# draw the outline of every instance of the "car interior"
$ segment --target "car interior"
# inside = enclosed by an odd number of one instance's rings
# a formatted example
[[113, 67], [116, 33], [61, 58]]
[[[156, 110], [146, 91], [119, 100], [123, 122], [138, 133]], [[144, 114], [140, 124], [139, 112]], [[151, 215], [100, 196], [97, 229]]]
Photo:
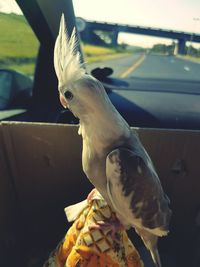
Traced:
[[[21, 179], [16, 182], [14, 173], [10, 182], [6, 180], [5, 170], [6, 160], [3, 155], [4, 147], [0, 153], [0, 218], [0, 231], [1, 235], [0, 246], [0, 267], [18, 266], [23, 267], [41, 266], [66, 232], [69, 226], [63, 211], [64, 207], [86, 197], [92, 186], [82, 172], [81, 165], [81, 141], [76, 133], [78, 121], [69, 110], [65, 110], [60, 104], [58, 94], [58, 83], [53, 64], [54, 46], [58, 32], [61, 14], [64, 13], [69, 35], [76, 26], [76, 20], [72, 0], [59, 0], [55, 1], [41, 0], [16, 0], [16, 1], [37, 38], [39, 42], [39, 48], [34, 76], [30, 79], [19, 76], [15, 71], [0, 69], [0, 85], [10, 79], [12, 86], [19, 93], [9, 102], [8, 109], [19, 109], [18, 112], [0, 115], [0, 120], [6, 125], [5, 121], [22, 123], [23, 127], [16, 126], [14, 142], [19, 139], [20, 148], [16, 155], [21, 156], [23, 151], [30, 162], [35, 160], [34, 156], [34, 142], [27, 146], [29, 136], [37, 134], [42, 122], [44, 130], [40, 129], [42, 136], [48, 135], [49, 140], [54, 143], [54, 152], [60, 161], [57, 167], [62, 169], [58, 173], [50, 174], [48, 183], [48, 177], [41, 172], [34, 170], [36, 177], [27, 183], [28, 177], [24, 178], [28, 171], [24, 171]], [[200, 266], [200, 170], [199, 166], [200, 140], [200, 104], [199, 81], [146, 79], [118, 78], [112, 76], [113, 70], [105, 66], [100, 66], [90, 72], [86, 66], [86, 70], [102, 82], [111, 101], [131, 127], [135, 127], [154, 161], [164, 189], [170, 198], [173, 214], [170, 226], [170, 235], [159, 240], [159, 249], [163, 267], [196, 267]], [[130, 229], [129, 236], [145, 261], [145, 267], [153, 266], [150, 256], [139, 237], [134, 231]], [[57, 137], [60, 133], [60, 139], [65, 139], [65, 145], [69, 148], [66, 155], [62, 145], [56, 147]], [[63, 124], [72, 126], [69, 130], [63, 130]], [[19, 137], [18, 127], [24, 131]], [[74, 150], [78, 151], [70, 156], [69, 152]], [[7, 126], [8, 134], [12, 126]], [[23, 197], [19, 197], [19, 192], [23, 192]], [[4, 133], [0, 131], [0, 140]], [[21, 142], [26, 139], [26, 146]], [[73, 163], [78, 161], [78, 167]], [[58, 181], [56, 187], [54, 179]], [[30, 166], [24, 166], [25, 170]], [[3, 111], [4, 106], [0, 107]], [[29, 123], [33, 123], [34, 127]], [[22, 160], [26, 163], [26, 159]]]

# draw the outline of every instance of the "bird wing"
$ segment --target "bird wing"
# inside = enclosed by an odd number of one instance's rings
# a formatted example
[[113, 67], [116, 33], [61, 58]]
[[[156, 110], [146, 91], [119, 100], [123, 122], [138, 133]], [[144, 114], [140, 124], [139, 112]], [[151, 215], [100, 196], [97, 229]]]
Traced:
[[169, 207], [169, 200], [163, 191], [159, 179], [150, 162], [145, 162], [141, 155], [125, 148], [120, 148], [114, 150], [108, 154], [106, 161], [107, 191], [111, 202], [120, 220], [126, 225], [131, 225], [136, 227], [145, 229], [154, 234], [159, 236], [166, 235], [168, 231], [168, 226], [171, 214]]

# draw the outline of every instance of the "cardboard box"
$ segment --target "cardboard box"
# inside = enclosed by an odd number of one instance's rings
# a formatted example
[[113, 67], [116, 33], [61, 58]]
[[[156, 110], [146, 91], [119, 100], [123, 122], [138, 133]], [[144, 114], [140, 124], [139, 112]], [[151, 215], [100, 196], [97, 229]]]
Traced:
[[[7, 252], [15, 249], [17, 255], [21, 253], [29, 256], [35, 253], [35, 248], [40, 251], [52, 249], [61, 238], [67, 230], [68, 225], [63, 211], [65, 206], [85, 199], [92, 187], [82, 171], [81, 160], [82, 141], [78, 133], [78, 127], [69, 125], [11, 122], [1, 122], [0, 127], [0, 239], [1, 251], [5, 258]], [[196, 220], [200, 211], [200, 166], [199, 162], [200, 148], [200, 131], [137, 129], [141, 140], [151, 157], [154, 163], [164, 188], [171, 200], [173, 215], [170, 234], [166, 242], [170, 242], [170, 247], [179, 246], [183, 240], [192, 241], [196, 232], [199, 227]]]

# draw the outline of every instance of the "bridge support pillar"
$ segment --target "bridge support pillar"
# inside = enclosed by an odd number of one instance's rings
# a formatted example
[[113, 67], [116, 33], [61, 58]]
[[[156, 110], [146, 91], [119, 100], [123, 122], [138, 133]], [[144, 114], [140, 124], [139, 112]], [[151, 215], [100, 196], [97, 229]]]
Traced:
[[81, 37], [82, 41], [90, 43], [91, 41], [91, 31], [89, 27], [85, 27], [87, 28], [83, 31], [79, 32], [79, 33]]
[[111, 36], [112, 40], [112, 46], [117, 46], [118, 42], [117, 43], [118, 37], [119, 32], [117, 31], [113, 31], [112, 34], [112, 38]]
[[178, 54], [180, 54], [185, 55], [186, 53], [186, 43], [184, 39], [179, 39], [178, 42]]

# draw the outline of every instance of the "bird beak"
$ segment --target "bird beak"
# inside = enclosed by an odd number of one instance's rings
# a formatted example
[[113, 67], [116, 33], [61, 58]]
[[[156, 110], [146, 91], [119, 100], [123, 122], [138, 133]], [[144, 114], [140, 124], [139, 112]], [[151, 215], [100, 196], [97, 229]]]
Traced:
[[65, 109], [67, 108], [68, 104], [64, 96], [60, 93], [59, 98], [62, 105]]

